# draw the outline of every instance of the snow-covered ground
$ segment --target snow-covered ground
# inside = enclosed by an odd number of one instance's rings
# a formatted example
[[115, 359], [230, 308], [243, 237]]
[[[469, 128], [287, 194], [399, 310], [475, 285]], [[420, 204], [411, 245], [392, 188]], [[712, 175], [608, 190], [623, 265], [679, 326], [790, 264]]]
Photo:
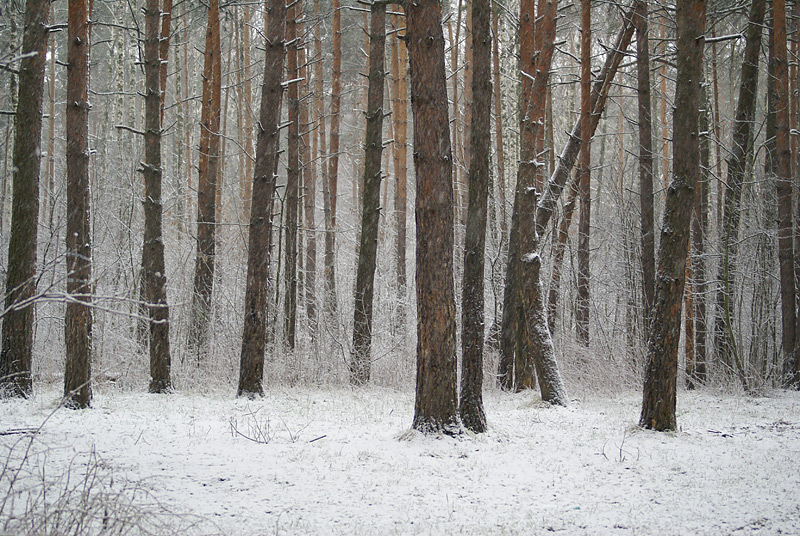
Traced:
[[[308, 388], [271, 388], [261, 400], [235, 399], [230, 392], [178, 393], [167, 396], [97, 389], [91, 410], [58, 409], [58, 391], [43, 391], [31, 400], [0, 401], [0, 434], [0, 445], [6, 463], [0, 483], [0, 530], [23, 531], [10, 514], [32, 508], [39, 518], [54, 515], [55, 507], [44, 508], [71, 489], [73, 495], [62, 508], [80, 508], [75, 501], [106, 500], [105, 517], [116, 516], [114, 504], [129, 501], [128, 514], [176, 524], [162, 533], [247, 535], [292, 534], [390, 535], [395, 534], [800, 534], [800, 393], [775, 391], [759, 398], [699, 392], [679, 392], [679, 433], [656, 433], [637, 429], [640, 393], [632, 392], [607, 398], [589, 394], [566, 409], [544, 406], [533, 393], [511, 394], [493, 391], [484, 394], [490, 432], [477, 436], [434, 438], [408, 433], [413, 411], [413, 394], [389, 389]], [[29, 444], [31, 448], [21, 471], [15, 471]], [[22, 432], [42, 426], [36, 435]], [[7, 493], [12, 481], [16, 495]]]

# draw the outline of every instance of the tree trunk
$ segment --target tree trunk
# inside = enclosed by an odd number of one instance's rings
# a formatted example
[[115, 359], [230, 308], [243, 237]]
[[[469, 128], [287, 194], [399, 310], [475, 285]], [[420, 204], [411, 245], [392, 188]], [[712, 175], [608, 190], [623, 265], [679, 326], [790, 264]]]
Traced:
[[649, 327], [650, 311], [654, 300], [655, 276], [654, 204], [653, 189], [653, 158], [649, 44], [648, 11], [647, 2], [639, 1], [636, 5], [635, 21], [637, 44], [637, 83], [639, 146], [640, 217], [641, 221], [641, 261], [643, 296], [644, 325]]
[[0, 355], [0, 386], [9, 394], [15, 396], [29, 396], [32, 392], [32, 351], [33, 347], [35, 278], [37, 258], [36, 250], [39, 208], [39, 184], [41, 153], [42, 109], [50, 4], [49, 0], [26, 0], [24, 31], [18, 80], [18, 94], [14, 133], [12, 214], [6, 280], [4, 313], [2, 317], [2, 351]]
[[791, 168], [788, 79], [785, 0], [773, 0], [773, 8], [775, 75], [776, 165], [776, 188], [778, 203], [778, 252], [780, 271], [782, 326], [782, 339], [784, 362], [784, 386], [796, 388], [800, 386], [800, 364], [795, 361], [794, 351], [796, 332], [796, 287], [793, 263], [792, 185]]
[[424, 433], [458, 434], [461, 429], [457, 405], [457, 376], [453, 258], [454, 231], [453, 223], [452, 153], [450, 144], [441, 6], [439, 0], [421, 0], [407, 5], [407, 40], [410, 61], [412, 109], [414, 121], [414, 159], [417, 179], [416, 210], [417, 245], [416, 250], [417, 333], [417, 371], [415, 409], [413, 428]]
[[384, 87], [385, 27], [386, 9], [385, 3], [373, 3], [371, 7], [369, 45], [368, 99], [366, 117], [365, 153], [362, 198], [362, 213], [361, 232], [355, 293], [353, 352], [350, 365], [350, 383], [356, 385], [363, 385], [369, 382], [371, 369], [371, 356], [374, 280], [377, 258], [378, 229], [380, 212], [380, 199], [382, 142]]
[[590, 277], [589, 254], [591, 203], [591, 136], [589, 132], [591, 119], [591, 5], [590, 0], [581, 0], [581, 113], [580, 117], [582, 138], [579, 167], [578, 166], [579, 183], [578, 187], [580, 212], [579, 218], [577, 260], [578, 264], [576, 316], [577, 342], [587, 348], [589, 343], [589, 291]]
[[87, 408], [91, 400], [91, 373], [92, 325], [92, 263], [89, 170], [89, 103], [88, 99], [90, 42], [90, 9], [88, 0], [76, 0], [69, 3], [68, 18], [68, 55], [66, 125], [67, 200], [66, 253], [67, 265], [67, 292], [73, 299], [67, 301], [65, 319], [65, 342], [66, 352], [64, 394], [70, 405], [76, 408]]
[[263, 396], [263, 385], [264, 355], [266, 347], [267, 311], [272, 211], [279, 143], [279, 123], [283, 88], [281, 84], [284, 72], [284, 58], [286, 11], [284, 0], [268, 0], [269, 18], [266, 30], [266, 51], [256, 152], [249, 231], [248, 262], [245, 297], [244, 326], [242, 340], [239, 383], [237, 392], [239, 396]]
[[150, 358], [150, 393], [163, 393], [171, 391], [169, 331], [169, 310], [167, 302], [163, 236], [162, 229], [162, 207], [161, 194], [162, 186], [161, 135], [160, 112], [161, 108], [160, 87], [159, 24], [161, 14], [158, 0], [147, 0], [145, 15], [145, 160], [143, 165], [145, 184], [144, 215], [145, 222], [142, 264], [145, 293], [149, 316]]
[[298, 219], [299, 187], [301, 168], [300, 158], [299, 87], [297, 16], [301, 4], [295, 3], [288, 9], [286, 27], [287, 53], [287, 77], [294, 82], [289, 83], [287, 96], [288, 113], [287, 178], [284, 208], [285, 239], [284, 262], [284, 342], [289, 349], [294, 349], [296, 336], [297, 296]]
[[171, 34], [171, 24], [173, 4], [173, 0], [163, 0], [163, 8], [161, 16], [161, 27], [159, 49], [159, 54], [161, 62], [159, 77], [160, 81], [161, 99], [161, 104], [160, 119], [162, 126], [164, 119], [164, 108], [167, 82], [169, 49]]
[[335, 273], [335, 249], [338, 179], [340, 132], [341, 82], [342, 59], [341, 0], [333, 0], [333, 21], [332, 25], [333, 35], [333, 56], [331, 86], [331, 114], [330, 135], [326, 200], [326, 225], [324, 259], [325, 283], [324, 301], [325, 311], [328, 315], [334, 315], [337, 309], [337, 299]]
[[220, 176], [221, 76], [221, 61], [219, 0], [211, 0], [209, 4], [204, 61], [199, 162], [197, 197], [197, 254], [195, 266], [193, 299], [192, 304], [192, 323], [189, 341], [189, 348], [196, 352], [198, 365], [206, 345], [210, 321], [215, 259], [218, 181]]
[[484, 289], [486, 228], [490, 177], [492, 85], [491, 80], [491, 51], [492, 41], [490, 31], [491, 6], [489, 0], [471, 0], [472, 42], [472, 86], [471, 95], [473, 108], [470, 129], [470, 161], [468, 189], [469, 193], [466, 223], [464, 269], [462, 291], [462, 369], [459, 410], [461, 419], [465, 427], [475, 433], [486, 432], [486, 420], [482, 398], [484, 329], [485, 321]]
[[722, 363], [736, 370], [742, 382], [746, 383], [745, 372], [742, 367], [733, 331], [735, 273], [741, 205], [742, 186], [745, 176], [747, 163], [753, 150], [753, 144], [751, 132], [755, 116], [756, 96], [758, 84], [759, 57], [761, 45], [761, 29], [763, 25], [766, 0], [754, 0], [751, 6], [749, 24], [747, 30], [737, 109], [733, 127], [733, 137], [725, 184], [725, 197], [721, 227], [721, 241], [722, 253], [719, 263], [716, 280], [718, 285], [716, 295], [717, 304], [714, 321], [714, 344], [715, 350]]
[[564, 206], [562, 218], [555, 238], [556, 242], [553, 248], [552, 261], [551, 283], [548, 293], [548, 298], [547, 321], [552, 333], [555, 329], [555, 324], [557, 317], [557, 309], [560, 286], [561, 272], [566, 246], [569, 236], [569, 231], [574, 213], [578, 191], [578, 187], [577, 182], [573, 179], [568, 195], [566, 204]]
[[675, 107], [673, 118], [673, 178], [667, 191], [665, 211], [661, 234], [653, 315], [648, 338], [647, 361], [640, 426], [660, 431], [676, 429], [676, 387], [681, 318], [681, 303], [683, 295], [686, 260], [688, 250], [690, 217], [696, 201], [696, 191], [701, 174], [700, 165], [698, 119], [700, 104], [706, 7], [705, 0], [677, 0], [677, 73]]
[[[395, 255], [395, 281], [398, 304], [394, 327], [400, 334], [405, 334], [405, 304], [407, 281], [406, 265], [407, 211], [407, 109], [407, 51], [405, 42], [398, 37], [392, 40], [393, 102], [393, 128], [395, 140], [393, 145], [394, 155], [394, 165], [396, 182], [394, 204], [396, 232]], [[399, 15], [392, 15], [393, 27], [399, 29], [404, 22]]]
[[[520, 129], [520, 158], [510, 232], [503, 303], [498, 378], [501, 387], [507, 390], [533, 387], [533, 364], [520, 361], [531, 353], [517, 348], [520, 316], [520, 256], [531, 246], [534, 239], [532, 225], [537, 199], [536, 181], [537, 170], [536, 143], [539, 127], [537, 121], [541, 115], [534, 107], [541, 95], [532, 91], [538, 57], [535, 45], [538, 26], [535, 22], [534, 0], [523, 0], [520, 4], [520, 46], [521, 94], [519, 107]], [[549, 76], [549, 66], [544, 73]]]

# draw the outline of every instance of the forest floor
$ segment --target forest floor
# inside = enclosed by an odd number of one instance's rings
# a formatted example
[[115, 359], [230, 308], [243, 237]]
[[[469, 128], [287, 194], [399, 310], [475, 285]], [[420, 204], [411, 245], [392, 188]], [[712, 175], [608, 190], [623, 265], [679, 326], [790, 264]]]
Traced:
[[431, 438], [408, 432], [413, 412], [413, 393], [375, 387], [363, 389], [301, 386], [269, 389], [263, 400], [235, 399], [230, 392], [155, 394], [121, 392], [109, 386], [96, 389], [92, 410], [75, 411], [59, 408], [58, 389], [43, 389], [31, 400], [0, 400], [0, 446], [5, 463], [0, 481], [0, 534], [44, 534], [66, 534], [141, 534], [306, 535], [485, 534], [799, 534], [800, 528], [800, 393], [775, 391], [755, 397], [704, 392], [679, 392], [677, 433], [654, 433], [637, 428], [640, 394], [632, 391], [607, 397], [585, 395], [567, 408], [548, 407], [534, 393], [512, 394], [491, 390], [484, 395], [490, 432], [477, 436]]

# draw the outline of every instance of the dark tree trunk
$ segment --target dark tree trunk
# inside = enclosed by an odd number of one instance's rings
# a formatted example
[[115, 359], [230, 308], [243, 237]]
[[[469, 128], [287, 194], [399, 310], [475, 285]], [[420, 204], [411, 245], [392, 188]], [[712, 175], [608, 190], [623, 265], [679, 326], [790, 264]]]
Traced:
[[500, 354], [498, 377], [501, 387], [508, 390], [532, 388], [534, 380], [532, 363], [526, 361], [531, 351], [519, 347], [520, 297], [520, 256], [533, 245], [534, 237], [533, 218], [535, 213], [537, 190], [537, 166], [536, 143], [540, 128], [538, 120], [544, 117], [535, 106], [542, 97], [533, 91], [538, 56], [536, 48], [538, 26], [535, 21], [535, 0], [523, 0], [520, 4], [520, 57], [519, 66], [521, 71], [520, 124], [520, 158], [511, 223], [503, 303], [503, 315], [501, 327]]
[[239, 396], [263, 396], [263, 384], [264, 356], [266, 347], [267, 311], [272, 211], [279, 143], [279, 125], [282, 94], [286, 16], [286, 7], [283, 0], [268, 0], [269, 18], [266, 33], [265, 69], [261, 100], [249, 230], [248, 263], [245, 297], [244, 325], [242, 341], [239, 382], [237, 392]]
[[90, 9], [88, 0], [74, 0], [69, 3], [68, 18], [68, 56], [66, 122], [67, 203], [66, 253], [67, 265], [67, 292], [73, 299], [67, 301], [65, 319], [65, 342], [66, 352], [64, 394], [70, 405], [80, 409], [88, 407], [91, 400], [91, 386], [92, 308], [92, 263], [89, 173], [89, 104], [88, 100], [90, 41]]
[[160, 120], [163, 126], [166, 89], [168, 69], [168, 58], [170, 45], [172, 12], [173, 6], [173, 0], [164, 0], [162, 12], [159, 52], [161, 63], [159, 78], [160, 78], [161, 102]]
[[470, 130], [470, 158], [465, 243], [464, 269], [462, 291], [462, 369], [459, 412], [462, 422], [466, 428], [476, 433], [486, 432], [486, 420], [482, 398], [485, 309], [484, 298], [486, 228], [490, 175], [492, 86], [491, 79], [491, 51], [492, 41], [490, 31], [491, 6], [489, 0], [472, 0], [472, 104], [473, 108]]
[[641, 261], [643, 296], [644, 325], [649, 327], [650, 311], [654, 300], [655, 280], [655, 259], [653, 173], [651, 90], [649, 49], [648, 8], [646, 2], [640, 1], [636, 3], [636, 12], [634, 22], [636, 27], [637, 49], [637, 83], [639, 146], [640, 218], [641, 216]]
[[457, 376], [453, 255], [454, 234], [453, 221], [452, 153], [450, 143], [441, 12], [442, 6], [438, 0], [420, 0], [407, 5], [407, 40], [410, 64], [412, 108], [414, 123], [414, 159], [417, 179], [416, 198], [416, 244], [417, 340], [417, 371], [415, 409], [413, 428], [424, 433], [459, 433], [461, 429], [457, 405]]
[[299, 187], [301, 168], [300, 156], [299, 91], [299, 83], [297, 21], [298, 5], [296, 4], [288, 9], [286, 27], [287, 53], [287, 75], [289, 80], [295, 80], [289, 84], [287, 95], [288, 108], [287, 178], [284, 209], [285, 239], [284, 260], [284, 341], [288, 348], [294, 349], [296, 336], [297, 296], [298, 219]]
[[145, 183], [144, 216], [145, 222], [142, 267], [144, 274], [142, 278], [144, 284], [149, 316], [150, 356], [150, 393], [165, 393], [172, 389], [170, 376], [169, 311], [167, 302], [163, 236], [161, 191], [162, 187], [161, 148], [161, 128], [160, 119], [161, 101], [159, 76], [161, 63], [159, 56], [159, 23], [161, 14], [158, 0], [147, 0], [145, 14], [145, 159], [143, 166]]
[[[393, 39], [392, 53], [393, 88], [393, 111], [392, 115], [395, 140], [393, 144], [395, 176], [396, 180], [394, 206], [396, 222], [395, 265], [395, 275], [398, 306], [394, 326], [395, 330], [405, 334], [405, 304], [407, 281], [406, 262], [407, 218], [407, 116], [407, 50], [404, 42], [397, 43], [399, 39]], [[393, 24], [397, 28], [404, 24], [399, 15], [393, 15]]]
[[677, 73], [675, 107], [673, 117], [673, 178], [668, 188], [659, 249], [655, 297], [648, 340], [647, 361], [640, 426], [660, 431], [676, 429], [676, 387], [681, 318], [681, 310], [691, 214], [696, 202], [696, 192], [701, 173], [700, 166], [698, 119], [700, 104], [706, 7], [705, 0], [677, 0]]
[[4, 313], [2, 317], [2, 352], [0, 356], [0, 387], [9, 394], [16, 396], [29, 396], [32, 392], [32, 380], [31, 376], [34, 322], [34, 306], [37, 234], [39, 207], [39, 179], [41, 155], [42, 108], [50, 5], [49, 0], [26, 0], [24, 31], [18, 80], [18, 94], [14, 133], [12, 214], [6, 278]]
[[219, 0], [211, 0], [209, 4], [205, 47], [203, 81], [198, 182], [197, 243], [192, 310], [192, 323], [189, 341], [190, 348], [197, 352], [198, 365], [207, 340], [210, 320], [213, 288], [216, 242], [215, 238], [218, 182], [220, 176], [221, 62]]
[[363, 385], [369, 382], [371, 369], [371, 356], [374, 280], [377, 258], [378, 229], [380, 212], [380, 201], [382, 142], [384, 86], [385, 29], [386, 3], [372, 3], [371, 8], [369, 43], [368, 98], [366, 117], [365, 151], [362, 196], [362, 219], [355, 296], [353, 343], [353, 354], [350, 365], [350, 382], [355, 385]]
[[778, 203], [778, 249], [782, 310], [782, 340], [784, 360], [784, 386], [796, 388], [800, 383], [800, 370], [794, 358], [796, 319], [796, 285], [794, 276], [793, 257], [792, 191], [789, 112], [787, 41], [785, 0], [773, 0], [773, 9], [775, 74], [776, 168], [776, 187]]
[[745, 372], [742, 367], [733, 332], [733, 316], [736, 257], [738, 248], [738, 236], [741, 207], [742, 186], [745, 176], [747, 164], [753, 149], [752, 134], [755, 111], [762, 29], [766, 0], [754, 0], [751, 6], [749, 23], [747, 31], [736, 116], [734, 121], [732, 145], [725, 184], [725, 197], [721, 230], [721, 245], [722, 249], [716, 280], [718, 285], [716, 295], [717, 304], [714, 321], [714, 345], [717, 355], [726, 366], [733, 367], [738, 372], [742, 381], [746, 383]]
[[577, 292], [576, 315], [577, 342], [585, 347], [589, 345], [589, 299], [590, 272], [589, 253], [591, 205], [591, 140], [592, 136], [590, 132], [591, 110], [591, 0], [581, 0], [581, 111], [580, 118], [582, 138], [578, 170], [579, 180], [579, 203], [580, 211], [578, 227], [577, 270]]
[[333, 0], [332, 6], [333, 12], [333, 19], [332, 24], [333, 36], [331, 92], [331, 115], [329, 152], [325, 206], [326, 227], [324, 257], [325, 287], [324, 300], [325, 312], [329, 315], [333, 315], [337, 309], [337, 300], [335, 270], [335, 252], [337, 201], [339, 163], [340, 125], [342, 59], [341, 0]]

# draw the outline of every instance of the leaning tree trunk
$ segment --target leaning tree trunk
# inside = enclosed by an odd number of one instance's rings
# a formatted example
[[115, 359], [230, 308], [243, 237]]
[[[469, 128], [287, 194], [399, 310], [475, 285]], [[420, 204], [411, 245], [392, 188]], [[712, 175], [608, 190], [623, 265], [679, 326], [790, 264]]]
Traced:
[[71, 299], [67, 302], [65, 317], [65, 339], [66, 355], [64, 385], [64, 395], [71, 405], [77, 408], [87, 408], [91, 399], [90, 379], [91, 375], [92, 318], [91, 300], [92, 286], [92, 263], [89, 173], [89, 103], [88, 98], [90, 42], [90, 9], [88, 0], [74, 0], [69, 3], [68, 20], [68, 53], [66, 127], [67, 203], [66, 253], [67, 261], [67, 293]]
[[725, 196], [721, 234], [721, 245], [722, 249], [717, 274], [717, 304], [714, 321], [714, 344], [717, 355], [723, 363], [735, 369], [743, 383], [746, 383], [746, 377], [740, 361], [741, 357], [735, 343], [733, 317], [736, 256], [738, 249], [738, 236], [741, 208], [742, 187], [746, 172], [747, 163], [753, 150], [752, 132], [755, 113], [759, 68], [759, 58], [766, 0], [754, 0], [751, 6], [749, 23], [747, 31], [736, 116], [734, 121], [732, 145], [725, 184]]
[[39, 180], [41, 153], [42, 109], [50, 4], [49, 0], [27, 0], [18, 87], [18, 96], [14, 132], [12, 213], [5, 292], [5, 301], [2, 319], [2, 349], [0, 353], [0, 387], [13, 396], [29, 396], [32, 392], [32, 353], [33, 347], [35, 278], [37, 258], [36, 252], [39, 206]]
[[204, 62], [198, 183], [197, 194], [197, 253], [195, 265], [194, 288], [192, 303], [192, 324], [190, 330], [189, 347], [197, 353], [198, 363], [206, 345], [210, 321], [214, 275], [216, 240], [217, 193], [220, 174], [221, 76], [221, 61], [219, 0], [213, 0], [209, 3]]
[[161, 107], [159, 74], [161, 63], [159, 56], [159, 22], [161, 13], [158, 0], [147, 0], [145, 15], [145, 160], [143, 166], [145, 185], [144, 214], [145, 224], [142, 263], [144, 286], [149, 318], [150, 354], [150, 393], [162, 393], [171, 391], [169, 331], [169, 309], [167, 303], [164, 246], [162, 228], [162, 203], [161, 198], [162, 180], [160, 111]]
[[492, 41], [490, 31], [491, 6], [489, 0], [471, 0], [472, 40], [472, 101], [473, 107], [470, 129], [468, 204], [466, 220], [464, 268], [462, 292], [462, 369], [459, 412], [462, 422], [466, 428], [476, 433], [486, 432], [486, 420], [482, 398], [485, 309], [484, 298], [486, 225], [490, 178], [492, 85], [491, 80], [491, 51]]
[[454, 231], [453, 222], [452, 152], [450, 144], [444, 52], [444, 40], [441, 21], [441, 3], [437, 0], [418, 0], [407, 5], [407, 39], [411, 76], [411, 98], [414, 123], [414, 159], [417, 179], [416, 198], [416, 214], [417, 242], [416, 250], [417, 334], [417, 368], [415, 410], [413, 428], [424, 433], [459, 433], [461, 429], [458, 413], [456, 384], [457, 376], [453, 258]]
[[677, 0], [677, 73], [675, 107], [673, 117], [673, 178], [668, 188], [659, 249], [655, 297], [648, 340], [647, 361], [640, 426], [660, 431], [676, 429], [676, 389], [682, 301], [689, 239], [689, 225], [701, 173], [700, 166], [698, 116], [700, 107], [706, 4], [705, 0]]
[[267, 334], [267, 310], [272, 212], [279, 144], [279, 123], [283, 86], [284, 55], [286, 16], [286, 7], [283, 0], [268, 0], [269, 18], [266, 33], [265, 71], [262, 91], [251, 208], [248, 249], [248, 264], [245, 295], [244, 323], [240, 363], [240, 374], [237, 392], [239, 396], [263, 396], [262, 384]]
[[377, 258], [378, 229], [380, 210], [381, 167], [384, 87], [385, 30], [386, 3], [372, 2], [371, 9], [369, 43], [368, 98], [366, 120], [365, 153], [362, 198], [362, 221], [355, 294], [353, 345], [354, 351], [350, 365], [350, 382], [355, 385], [364, 385], [370, 380], [374, 281]]

